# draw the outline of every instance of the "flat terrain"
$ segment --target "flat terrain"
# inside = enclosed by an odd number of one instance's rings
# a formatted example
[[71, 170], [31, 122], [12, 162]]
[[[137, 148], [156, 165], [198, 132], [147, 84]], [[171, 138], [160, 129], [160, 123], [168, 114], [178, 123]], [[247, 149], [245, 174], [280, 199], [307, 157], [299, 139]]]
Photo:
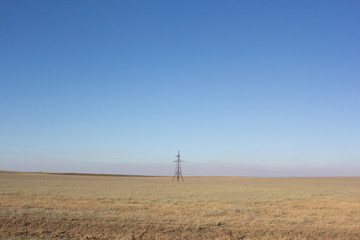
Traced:
[[63, 175], [39, 173], [20, 173], [0, 172], [0, 239], [180, 239], [356, 239], [360, 239], [360, 178], [355, 177], [333, 178], [263, 178], [241, 177], [186, 177], [184, 183], [172, 182], [172, 177], [152, 177], [85, 175]]

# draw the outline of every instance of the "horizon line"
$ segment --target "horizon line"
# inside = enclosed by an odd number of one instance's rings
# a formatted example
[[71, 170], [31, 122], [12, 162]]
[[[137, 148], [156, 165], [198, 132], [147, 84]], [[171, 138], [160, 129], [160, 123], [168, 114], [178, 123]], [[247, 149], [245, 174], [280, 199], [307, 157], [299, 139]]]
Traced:
[[[170, 178], [174, 176], [168, 175], [154, 175], [138, 174], [140, 175], [134, 174], [122, 174], [100, 173], [91, 173], [69, 172], [57, 172], [35, 171], [27, 171], [7, 170], [0, 170], [0, 174], [33, 174], [56, 175], [63, 175], [68, 176], [66, 175], [79, 176], [83, 176], [106, 177], [168, 177]], [[290, 176], [292, 175], [286, 176], [264, 176], [230, 175], [208, 175], [204, 176], [198, 175], [189, 175], [183, 177], [185, 178], [202, 177], [228, 177], [251, 178], [360, 178], [360, 176], [319, 176], [313, 175], [315, 176]]]

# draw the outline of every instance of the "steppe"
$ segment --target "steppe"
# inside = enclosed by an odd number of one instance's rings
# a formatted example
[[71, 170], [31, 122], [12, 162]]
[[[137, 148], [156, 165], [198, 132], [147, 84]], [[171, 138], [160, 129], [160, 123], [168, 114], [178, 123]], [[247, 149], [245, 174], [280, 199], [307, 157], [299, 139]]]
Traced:
[[172, 177], [108, 175], [9, 172], [0, 171], [0, 239], [213, 239], [354, 239], [360, 239], [360, 177], [290, 177], [286, 178], [246, 177], [184, 177], [185, 182], [172, 182]]

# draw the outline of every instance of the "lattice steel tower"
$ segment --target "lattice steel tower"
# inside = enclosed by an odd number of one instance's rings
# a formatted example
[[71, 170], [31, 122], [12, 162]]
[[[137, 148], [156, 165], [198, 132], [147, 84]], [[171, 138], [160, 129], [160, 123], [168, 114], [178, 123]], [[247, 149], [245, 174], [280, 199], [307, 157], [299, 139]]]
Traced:
[[174, 182], [175, 177], [178, 182], [179, 182], [181, 177], [182, 182], [183, 181], [184, 183], [184, 181], [182, 173], [181, 164], [179, 163], [183, 162], [180, 158], [180, 151], [178, 151], [177, 160], [173, 161], [176, 162], [175, 173], [173, 179]]

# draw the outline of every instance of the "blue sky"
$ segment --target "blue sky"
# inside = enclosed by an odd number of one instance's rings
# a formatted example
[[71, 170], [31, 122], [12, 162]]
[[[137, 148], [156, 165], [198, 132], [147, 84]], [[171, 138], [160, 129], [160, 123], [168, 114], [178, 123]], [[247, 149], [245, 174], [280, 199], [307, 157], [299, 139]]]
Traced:
[[185, 162], [184, 175], [252, 175], [256, 176], [359, 175], [360, 169], [360, 93], [360, 32], [358, 28], [360, 21], [360, 3], [356, 1], [35, 1], [8, 1], [0, 2], [0, 157], [1, 169], [13, 170], [98, 172], [172, 175], [176, 153], [179, 148]]

